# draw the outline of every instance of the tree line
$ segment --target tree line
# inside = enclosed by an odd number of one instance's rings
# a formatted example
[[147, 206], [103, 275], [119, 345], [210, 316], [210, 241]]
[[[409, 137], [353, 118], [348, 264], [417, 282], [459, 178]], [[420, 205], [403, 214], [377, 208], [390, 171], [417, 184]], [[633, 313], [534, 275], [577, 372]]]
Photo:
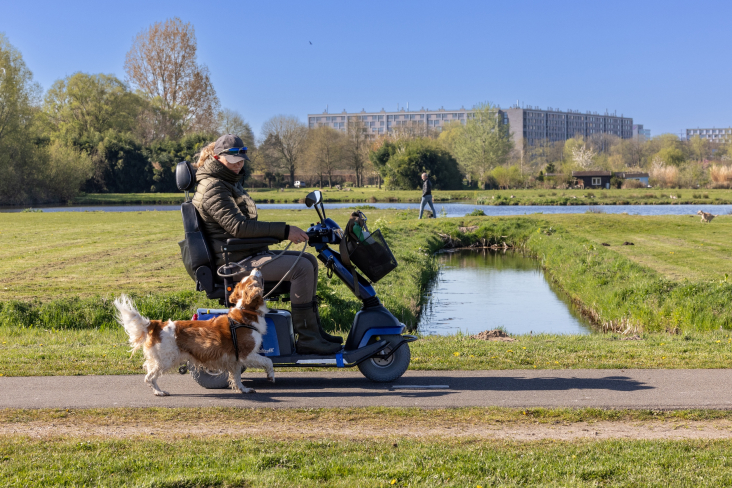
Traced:
[[480, 188], [511, 188], [571, 184], [571, 171], [581, 169], [650, 172], [654, 184], [665, 186], [728, 185], [731, 177], [728, 144], [715, 144], [698, 137], [685, 141], [668, 133], [648, 140], [624, 140], [605, 134], [517, 147], [496, 106], [487, 103], [478, 105], [465, 121], [447, 124], [440, 132], [416, 121], [396, 127], [392, 132], [376, 137], [358, 116], [350, 116], [343, 132], [326, 126], [309, 127], [294, 116], [276, 115], [265, 122], [258, 139], [240, 113], [221, 106], [206, 66], [197, 60], [197, 44], [194, 27], [175, 18], [153, 24], [137, 34], [124, 60], [125, 81], [108, 74], [75, 73], [55, 82], [44, 94], [17, 49], [0, 32], [0, 204], [20, 204], [68, 201], [81, 192], [175, 192], [174, 167], [182, 159], [192, 160], [203, 147], [225, 133], [238, 134], [250, 149], [251, 164], [246, 173], [258, 172], [269, 187], [293, 185], [298, 174], [312, 174], [318, 186], [332, 186], [344, 169], [355, 176], [355, 186], [364, 186], [367, 177], [374, 175], [389, 189], [418, 189], [422, 172], [429, 173], [437, 189]]
[[261, 136], [256, 138], [250, 126], [238, 112], [221, 106], [206, 66], [197, 60], [197, 42], [193, 26], [175, 17], [152, 25], [138, 33], [125, 57], [125, 81], [109, 74], [76, 73], [56, 81], [44, 94], [18, 51], [0, 32], [0, 204], [21, 204], [68, 201], [81, 191], [90, 193], [175, 192], [174, 166], [181, 160], [192, 160], [203, 147], [225, 133], [238, 134], [250, 150], [251, 163], [246, 173], [259, 172], [268, 186], [294, 185], [296, 173], [306, 172], [317, 176], [319, 185], [333, 184], [335, 173], [345, 169], [356, 175], [356, 185], [363, 185], [365, 176], [374, 173], [369, 157], [370, 142], [364, 125], [354, 120], [346, 133], [320, 128], [312, 131], [295, 116], [275, 115], [264, 123]]

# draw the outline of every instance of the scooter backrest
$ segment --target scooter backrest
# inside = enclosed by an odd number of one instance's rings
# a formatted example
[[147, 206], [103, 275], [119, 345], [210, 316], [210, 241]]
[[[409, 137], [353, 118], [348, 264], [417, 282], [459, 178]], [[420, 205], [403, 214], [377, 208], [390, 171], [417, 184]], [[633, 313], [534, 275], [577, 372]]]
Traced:
[[195, 207], [191, 202], [186, 202], [181, 205], [181, 209], [185, 234], [185, 239], [187, 242], [190, 255], [190, 266], [194, 274], [198, 268], [202, 266], [213, 268], [214, 261], [208, 243], [201, 227], [201, 220]]
[[177, 188], [181, 191], [191, 191], [194, 189], [196, 182], [195, 177], [196, 171], [188, 161], [180, 161], [176, 167], [176, 180]]

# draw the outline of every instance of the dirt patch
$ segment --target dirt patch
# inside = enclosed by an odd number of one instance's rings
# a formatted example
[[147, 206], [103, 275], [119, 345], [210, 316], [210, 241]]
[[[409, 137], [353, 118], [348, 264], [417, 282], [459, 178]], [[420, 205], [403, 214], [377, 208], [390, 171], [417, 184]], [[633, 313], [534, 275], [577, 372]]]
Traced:
[[175, 422], [149, 423], [110, 423], [106, 425], [72, 422], [49, 422], [5, 423], [0, 426], [0, 436], [28, 436], [34, 438], [67, 437], [80, 438], [112, 438], [119, 439], [148, 437], [166, 439], [189, 437], [209, 437], [222, 436], [245, 437], [262, 437], [284, 439], [317, 438], [324, 437], [350, 439], [379, 438], [399, 438], [422, 439], [451, 437], [527, 441], [545, 439], [566, 440], [597, 439], [671, 440], [692, 439], [732, 439], [732, 422], [725, 420], [709, 421], [654, 421], [644, 422], [610, 421], [546, 424], [496, 422], [484, 424], [462, 423], [427, 426], [419, 424], [411, 425], [393, 425], [388, 429], [359, 422], [337, 425], [318, 422], [301, 422], [297, 424], [273, 422], [253, 423], [218, 423], [182, 424]]
[[474, 339], [480, 340], [495, 341], [514, 342], [517, 340], [509, 337], [507, 333], [501, 330], [493, 330], [489, 331], [484, 331], [474, 335], [469, 336]]

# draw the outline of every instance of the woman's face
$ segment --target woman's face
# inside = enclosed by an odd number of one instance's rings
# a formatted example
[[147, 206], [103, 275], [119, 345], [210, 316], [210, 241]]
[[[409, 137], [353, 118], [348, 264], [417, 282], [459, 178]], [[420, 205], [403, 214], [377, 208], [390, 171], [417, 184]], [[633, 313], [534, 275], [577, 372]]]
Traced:
[[243, 160], [236, 163], [232, 163], [228, 162], [224, 156], [219, 156], [218, 158], [219, 162], [225, 166], [226, 168], [230, 170], [236, 174], [239, 174], [242, 169], [244, 165], [244, 161]]

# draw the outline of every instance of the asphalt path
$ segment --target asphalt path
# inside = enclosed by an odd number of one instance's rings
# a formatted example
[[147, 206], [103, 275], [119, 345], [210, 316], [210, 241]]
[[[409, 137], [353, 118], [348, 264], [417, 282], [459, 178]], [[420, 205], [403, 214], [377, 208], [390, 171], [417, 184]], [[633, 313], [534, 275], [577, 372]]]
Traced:
[[389, 384], [372, 383], [356, 371], [292, 372], [277, 373], [276, 384], [267, 383], [262, 373], [245, 373], [244, 385], [255, 388], [257, 393], [244, 395], [230, 390], [207, 390], [198, 386], [189, 375], [167, 374], [158, 381], [160, 387], [171, 395], [157, 398], [144, 383], [142, 375], [104, 376], [0, 377], [0, 408], [92, 408], [115, 407], [205, 407], [214, 406], [237, 407], [302, 408], [358, 407], [375, 406], [440, 408], [459, 407], [583, 407], [649, 409], [732, 409], [732, 370], [534, 370], [470, 371], [409, 371], [401, 379]]

